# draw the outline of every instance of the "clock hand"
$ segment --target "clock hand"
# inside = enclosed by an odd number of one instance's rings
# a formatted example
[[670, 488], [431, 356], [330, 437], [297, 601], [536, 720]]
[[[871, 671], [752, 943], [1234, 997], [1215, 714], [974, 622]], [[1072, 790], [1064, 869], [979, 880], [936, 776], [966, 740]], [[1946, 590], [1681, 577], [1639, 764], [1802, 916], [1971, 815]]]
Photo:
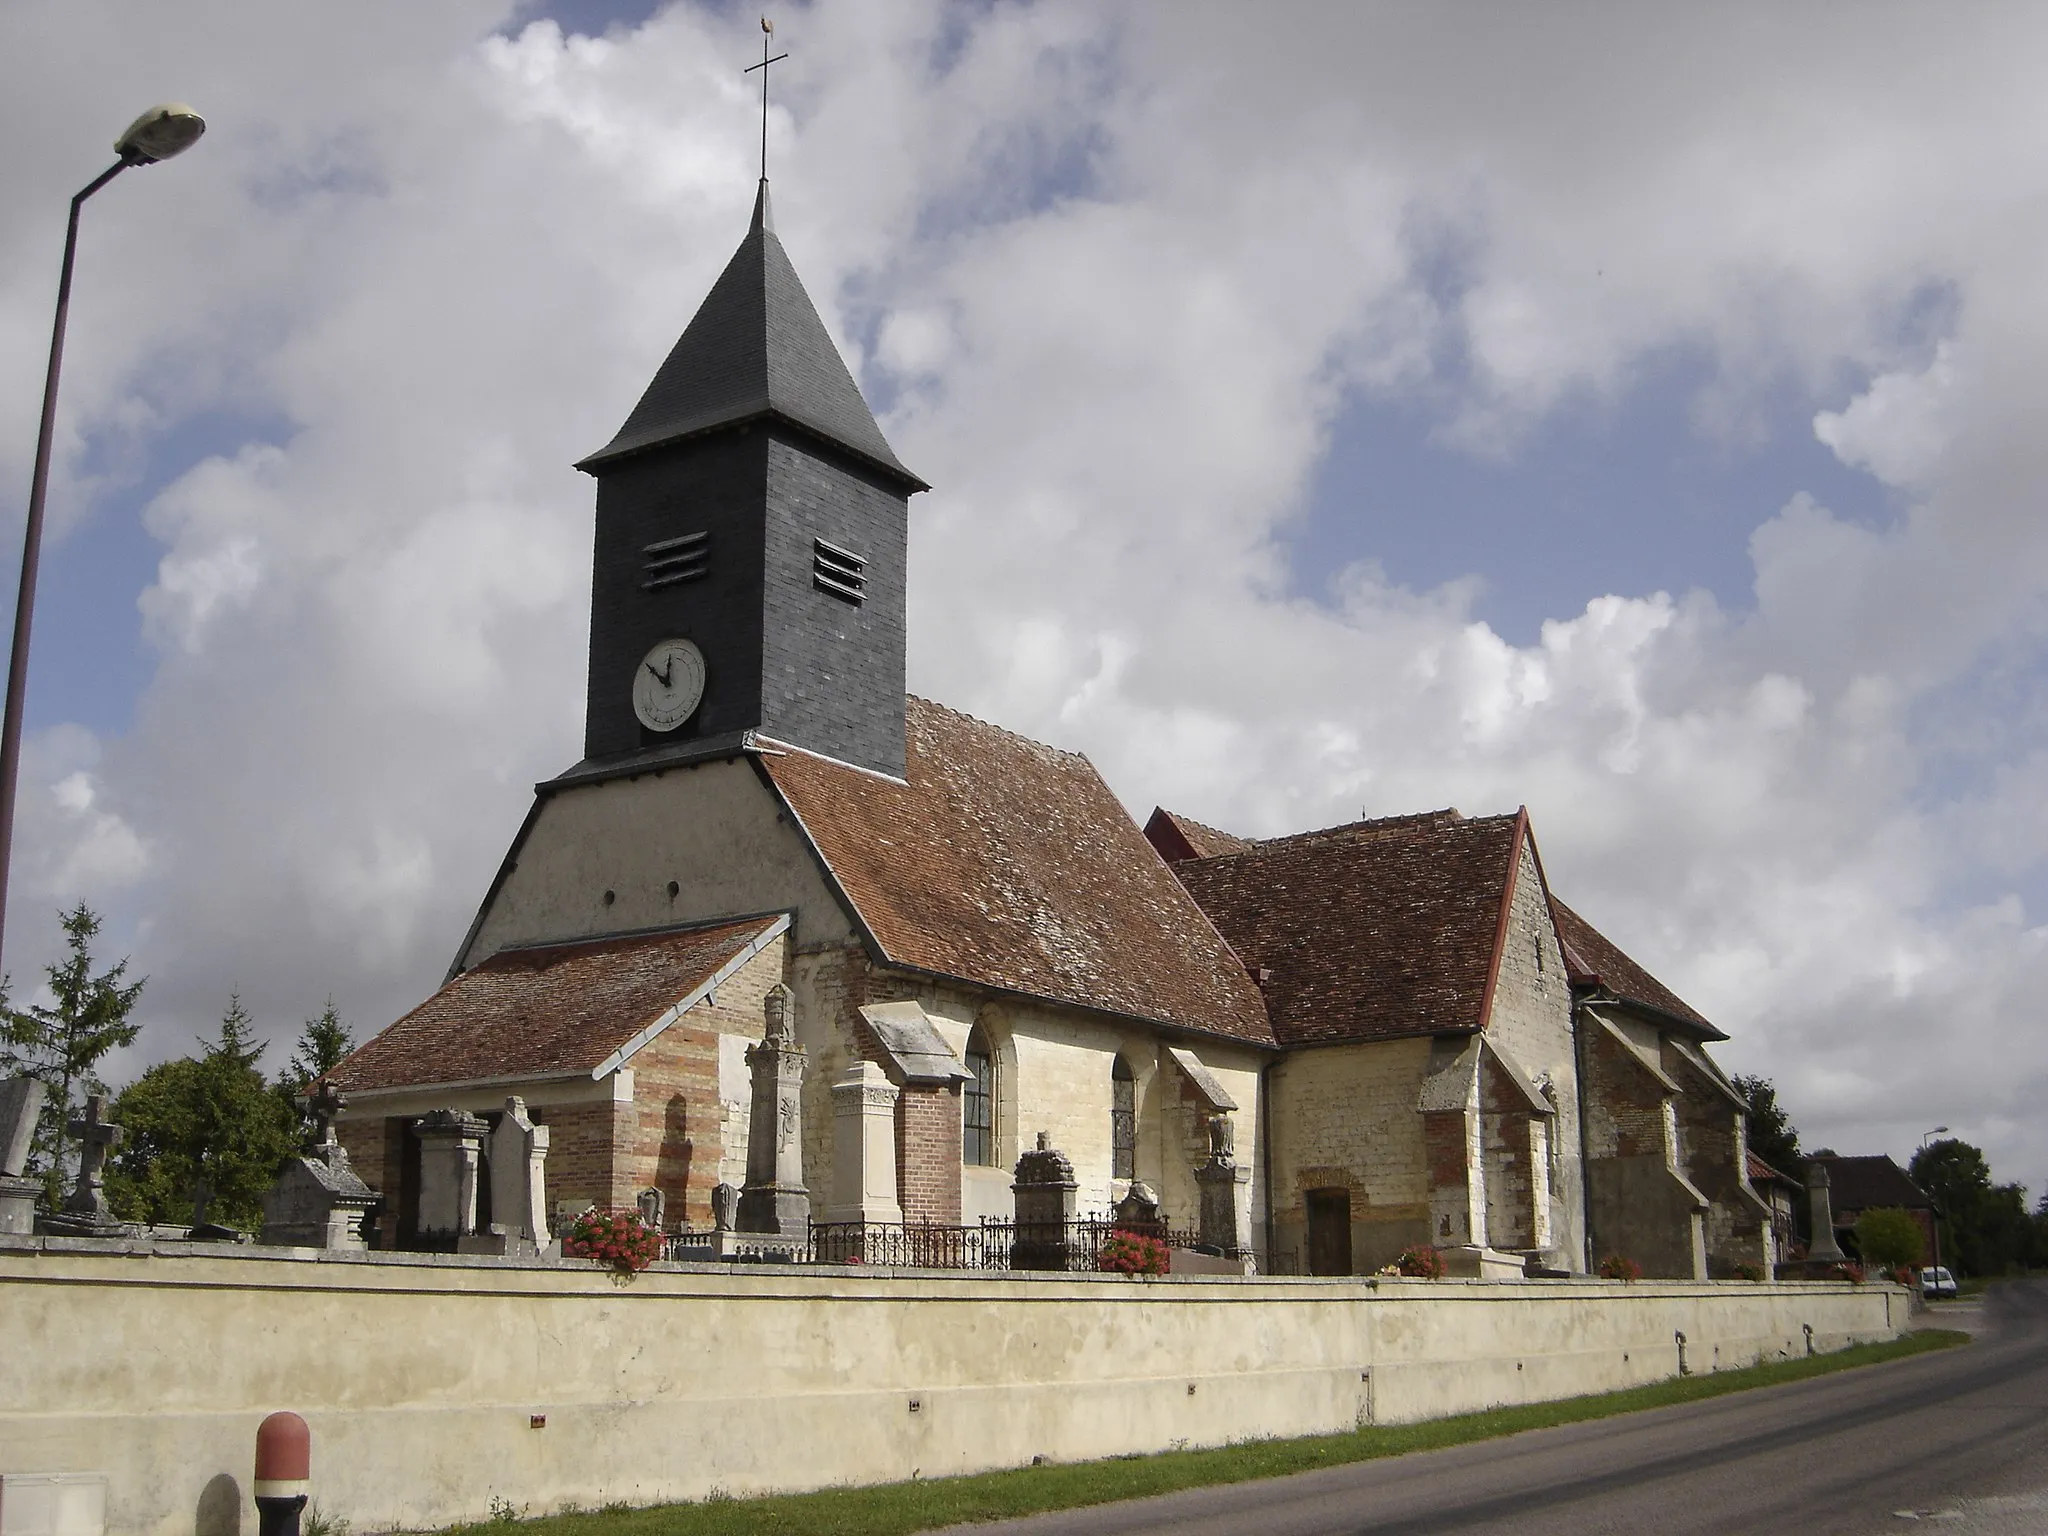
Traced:
[[664, 670], [660, 675], [660, 679], [665, 689], [673, 686], [672, 677], [675, 659], [672, 654], [668, 659]]
[[645, 668], [651, 676], [654, 676], [664, 687], [668, 687], [668, 678], [662, 673], [655, 670], [651, 663], [645, 663]]

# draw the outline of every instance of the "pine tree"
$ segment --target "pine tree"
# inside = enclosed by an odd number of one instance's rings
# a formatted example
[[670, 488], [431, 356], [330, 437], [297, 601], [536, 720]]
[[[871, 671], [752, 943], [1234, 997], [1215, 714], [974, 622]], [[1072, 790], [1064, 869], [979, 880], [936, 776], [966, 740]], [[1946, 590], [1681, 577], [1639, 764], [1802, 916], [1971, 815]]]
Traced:
[[290, 1076], [301, 1091], [333, 1070], [354, 1048], [353, 1032], [339, 1014], [331, 995], [320, 1014], [306, 1021], [293, 1058]]
[[26, 1073], [43, 1081], [48, 1091], [33, 1145], [31, 1168], [42, 1172], [52, 1202], [60, 1196], [68, 1155], [65, 1124], [89, 1093], [106, 1092], [96, 1068], [109, 1051], [132, 1044], [141, 1025], [130, 1017], [147, 978], [127, 982], [127, 958], [95, 975], [92, 948], [102, 926], [101, 917], [82, 902], [60, 916], [68, 953], [44, 972], [55, 1004], [16, 1009], [7, 1003], [8, 980], [0, 977], [0, 1075]]
[[301, 1151], [312, 1152], [316, 1125], [305, 1103], [315, 1083], [334, 1069], [354, 1048], [353, 1034], [329, 996], [322, 1013], [305, 1021], [290, 1068], [280, 1076], [275, 1091], [290, 1109], [299, 1126]]

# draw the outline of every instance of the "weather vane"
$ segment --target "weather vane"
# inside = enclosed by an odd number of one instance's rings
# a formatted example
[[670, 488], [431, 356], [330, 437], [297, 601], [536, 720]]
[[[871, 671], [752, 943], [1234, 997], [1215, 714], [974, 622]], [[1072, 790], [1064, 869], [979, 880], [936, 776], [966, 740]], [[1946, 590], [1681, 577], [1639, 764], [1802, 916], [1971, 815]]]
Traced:
[[788, 57], [787, 51], [770, 57], [769, 52], [773, 35], [773, 24], [765, 16], [760, 20], [763, 36], [763, 59], [759, 64], [748, 66], [744, 73], [750, 73], [759, 70], [762, 74], [761, 140], [760, 159], [762, 181], [766, 180], [766, 160], [768, 117], [768, 77], [769, 66]]

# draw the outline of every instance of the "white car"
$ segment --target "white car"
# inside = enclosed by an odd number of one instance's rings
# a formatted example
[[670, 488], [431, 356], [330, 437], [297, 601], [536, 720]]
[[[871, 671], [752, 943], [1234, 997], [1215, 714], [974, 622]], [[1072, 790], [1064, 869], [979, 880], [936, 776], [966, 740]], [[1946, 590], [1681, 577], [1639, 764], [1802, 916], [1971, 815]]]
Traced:
[[1957, 1283], [1951, 1271], [1945, 1267], [1924, 1267], [1920, 1272], [1919, 1288], [1923, 1299], [1954, 1299], [1958, 1294]]

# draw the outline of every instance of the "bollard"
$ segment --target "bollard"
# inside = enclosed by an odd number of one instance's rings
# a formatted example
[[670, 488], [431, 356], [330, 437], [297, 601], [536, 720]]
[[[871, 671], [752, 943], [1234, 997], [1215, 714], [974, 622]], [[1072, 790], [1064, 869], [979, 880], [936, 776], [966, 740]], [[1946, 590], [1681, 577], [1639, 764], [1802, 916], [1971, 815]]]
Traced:
[[301, 1514], [308, 1501], [310, 1453], [310, 1431], [302, 1417], [286, 1410], [268, 1415], [260, 1425], [256, 1437], [254, 1496], [259, 1514], [259, 1536], [299, 1536]]

